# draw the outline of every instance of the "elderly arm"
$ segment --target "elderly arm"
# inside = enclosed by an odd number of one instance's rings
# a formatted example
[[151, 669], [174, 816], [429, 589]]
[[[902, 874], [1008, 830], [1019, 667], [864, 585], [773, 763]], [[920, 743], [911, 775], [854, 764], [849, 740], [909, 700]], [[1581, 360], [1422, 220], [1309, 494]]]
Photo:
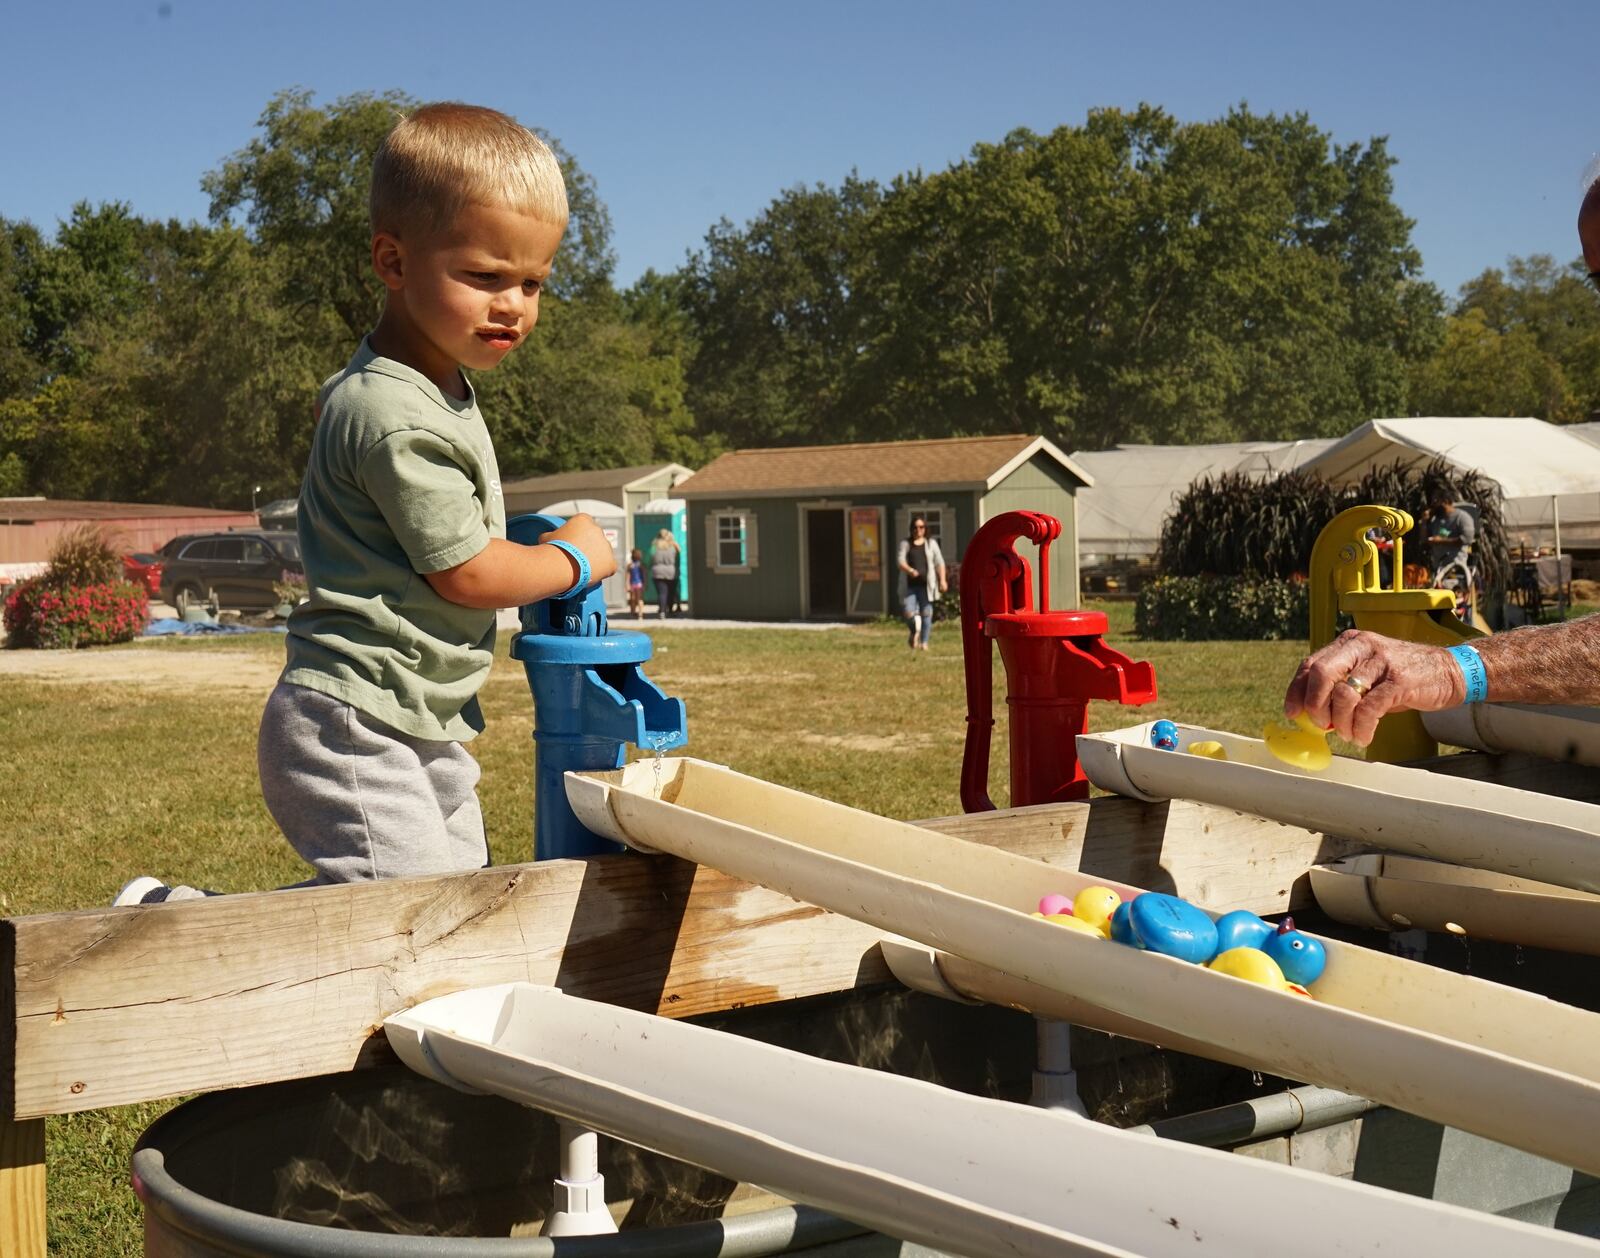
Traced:
[[[1348, 631], [1301, 663], [1287, 690], [1283, 711], [1291, 718], [1303, 710], [1311, 720], [1361, 745], [1371, 742], [1378, 720], [1391, 711], [1433, 711], [1463, 703], [1466, 688], [1459, 666], [1444, 648], [1394, 640], [1366, 631]], [[1521, 629], [1472, 641], [1485, 665], [1490, 702], [1600, 704], [1600, 615], [1562, 624]], [[1352, 676], [1367, 689], [1346, 684]]]

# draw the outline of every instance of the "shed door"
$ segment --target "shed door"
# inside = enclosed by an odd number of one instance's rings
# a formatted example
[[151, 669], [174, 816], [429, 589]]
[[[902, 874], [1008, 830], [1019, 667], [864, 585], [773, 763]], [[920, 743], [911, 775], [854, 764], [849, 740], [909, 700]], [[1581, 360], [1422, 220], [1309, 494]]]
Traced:
[[807, 554], [807, 611], [810, 616], [843, 618], [847, 610], [848, 555], [845, 511], [841, 509], [811, 508], [805, 511]]

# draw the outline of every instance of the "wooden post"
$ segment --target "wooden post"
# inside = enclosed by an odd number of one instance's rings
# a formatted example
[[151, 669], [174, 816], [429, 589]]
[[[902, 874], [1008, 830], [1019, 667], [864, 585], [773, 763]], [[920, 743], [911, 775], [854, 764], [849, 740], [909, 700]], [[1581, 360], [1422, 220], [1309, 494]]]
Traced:
[[46, 1258], [46, 1237], [45, 1119], [16, 1121], [0, 1116], [0, 1258]]

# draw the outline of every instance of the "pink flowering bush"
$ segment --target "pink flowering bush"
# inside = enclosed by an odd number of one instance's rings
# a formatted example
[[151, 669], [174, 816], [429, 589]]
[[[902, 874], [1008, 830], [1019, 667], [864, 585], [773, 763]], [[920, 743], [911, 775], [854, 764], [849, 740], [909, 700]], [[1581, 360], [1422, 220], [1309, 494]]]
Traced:
[[14, 585], [4, 597], [3, 622], [9, 645], [50, 649], [102, 645], [128, 641], [141, 633], [148, 621], [148, 589], [122, 579], [119, 554], [109, 538], [92, 525], [64, 533], [51, 553], [50, 566], [43, 574]]
[[129, 641], [143, 632], [148, 620], [148, 590], [124, 580], [80, 586], [51, 587], [48, 573], [14, 585], [5, 598], [3, 616], [9, 643], [19, 646], [50, 649], [112, 644]]

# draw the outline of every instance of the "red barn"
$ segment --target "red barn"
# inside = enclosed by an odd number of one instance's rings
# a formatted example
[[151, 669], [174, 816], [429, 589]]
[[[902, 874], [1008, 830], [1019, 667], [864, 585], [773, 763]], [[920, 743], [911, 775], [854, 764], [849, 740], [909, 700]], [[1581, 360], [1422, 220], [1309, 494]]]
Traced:
[[87, 523], [102, 526], [124, 552], [153, 551], [180, 533], [259, 527], [255, 515], [247, 511], [230, 511], [167, 505], [63, 500], [35, 498], [0, 498], [0, 585], [41, 570], [58, 535]]

